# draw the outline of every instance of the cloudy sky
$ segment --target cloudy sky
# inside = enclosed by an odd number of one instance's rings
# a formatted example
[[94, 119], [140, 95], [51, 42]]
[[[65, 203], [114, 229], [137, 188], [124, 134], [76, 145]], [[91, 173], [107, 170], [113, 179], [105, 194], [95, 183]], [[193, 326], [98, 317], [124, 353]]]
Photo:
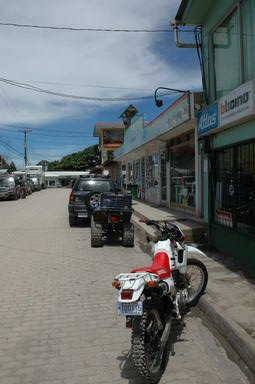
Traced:
[[[0, 23], [10, 23], [83, 29], [126, 29], [169, 30], [169, 33], [156, 33], [98, 32], [29, 28], [0, 25], [0, 38], [1, 50], [0, 75], [0, 152], [9, 162], [14, 161], [17, 167], [24, 167], [24, 128], [32, 131], [27, 134], [28, 152], [28, 161], [33, 164], [43, 159], [51, 161], [66, 155], [83, 149], [98, 142], [93, 136], [94, 123], [98, 121], [115, 121], [131, 102], [140, 113], [144, 113], [146, 121], [150, 121], [163, 111], [155, 106], [153, 96], [155, 89], [160, 86], [182, 89], [201, 90], [201, 77], [195, 49], [179, 49], [175, 47], [169, 20], [175, 17], [180, 0], [159, 0], [155, 1], [141, 0], [92, 0], [43, 0], [0, 0]], [[108, 101], [67, 98], [17, 87], [2, 81], [5, 79], [53, 92], [89, 98], [132, 98], [125, 101]], [[184, 32], [181, 37], [193, 42], [193, 34]], [[164, 109], [174, 100], [164, 96]], [[132, 99], [151, 95], [151, 99], [139, 100]]]

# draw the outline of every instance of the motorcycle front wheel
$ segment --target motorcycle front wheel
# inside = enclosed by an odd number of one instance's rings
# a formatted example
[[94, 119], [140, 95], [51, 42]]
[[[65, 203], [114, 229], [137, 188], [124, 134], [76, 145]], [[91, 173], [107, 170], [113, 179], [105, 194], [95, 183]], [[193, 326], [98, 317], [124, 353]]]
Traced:
[[187, 280], [188, 288], [188, 299], [186, 303], [192, 306], [196, 305], [199, 299], [205, 290], [208, 282], [208, 272], [204, 264], [200, 261], [196, 259], [190, 258], [187, 261], [187, 268], [185, 276]]
[[167, 342], [163, 350], [160, 347], [160, 340], [163, 330], [160, 330], [158, 322], [159, 314], [156, 309], [147, 309], [145, 308], [142, 316], [136, 316], [134, 319], [132, 329], [132, 355], [134, 363], [138, 373], [150, 383], [157, 383], [163, 374], [167, 364], [168, 349]]

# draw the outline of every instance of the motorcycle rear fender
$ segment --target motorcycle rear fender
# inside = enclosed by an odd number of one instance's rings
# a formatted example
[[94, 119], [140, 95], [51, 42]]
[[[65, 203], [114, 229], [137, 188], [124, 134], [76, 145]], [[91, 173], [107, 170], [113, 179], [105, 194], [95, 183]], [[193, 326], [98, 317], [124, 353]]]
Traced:
[[[125, 279], [122, 280], [121, 277], [117, 276], [116, 278], [120, 277], [119, 278], [120, 283], [121, 281], [121, 287], [119, 292], [118, 301], [119, 302], [130, 303], [138, 301], [141, 298], [144, 288], [148, 281], [157, 281], [159, 280], [158, 276], [155, 275], [150, 273], [141, 273], [139, 274], [135, 273], [131, 273], [127, 275], [125, 275]], [[123, 300], [121, 297], [121, 292], [124, 290], [128, 290], [126, 289], [130, 289], [134, 292], [133, 293], [132, 299], [128, 300]], [[140, 275], [141, 277], [138, 276]]]

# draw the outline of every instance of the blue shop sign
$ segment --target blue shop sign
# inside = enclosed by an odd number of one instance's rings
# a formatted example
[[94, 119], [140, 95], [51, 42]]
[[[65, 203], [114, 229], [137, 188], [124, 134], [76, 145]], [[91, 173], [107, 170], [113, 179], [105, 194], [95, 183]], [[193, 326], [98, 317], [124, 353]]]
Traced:
[[197, 122], [197, 126], [198, 136], [203, 134], [218, 127], [218, 103], [215, 103], [205, 109], [201, 112], [199, 113]]

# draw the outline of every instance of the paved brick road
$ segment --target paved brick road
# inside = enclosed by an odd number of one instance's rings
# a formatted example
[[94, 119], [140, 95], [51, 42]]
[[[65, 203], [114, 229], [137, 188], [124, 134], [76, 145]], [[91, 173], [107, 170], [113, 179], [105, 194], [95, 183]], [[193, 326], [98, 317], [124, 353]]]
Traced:
[[[70, 228], [67, 219], [67, 202], [70, 191], [62, 189], [56, 190], [48, 190], [33, 194], [24, 200], [0, 202], [0, 384], [107, 384], [114, 383], [143, 384], [142, 380], [138, 379], [132, 365], [130, 357], [130, 331], [124, 327], [124, 319], [116, 317], [115, 312], [116, 293], [111, 286], [112, 277], [119, 272], [129, 271], [133, 267], [151, 262], [148, 256], [142, 252], [137, 243], [134, 249], [126, 249], [116, 245], [107, 245], [100, 249], [90, 249], [90, 228], [85, 226]], [[215, 384], [222, 383], [237, 384], [248, 383], [247, 379], [235, 364], [227, 357], [225, 352], [214, 337], [203, 324], [200, 319], [191, 314], [187, 319], [187, 326], [174, 345], [175, 355], [170, 357], [169, 364], [161, 383]]]

